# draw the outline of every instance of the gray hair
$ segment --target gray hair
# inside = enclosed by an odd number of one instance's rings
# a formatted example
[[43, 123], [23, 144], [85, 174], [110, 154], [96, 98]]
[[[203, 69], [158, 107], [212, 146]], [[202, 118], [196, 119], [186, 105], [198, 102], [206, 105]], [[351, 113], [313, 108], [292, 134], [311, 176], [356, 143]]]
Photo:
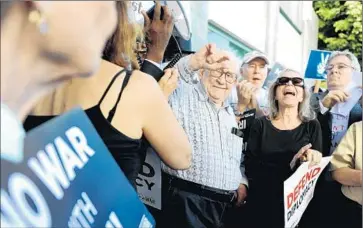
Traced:
[[347, 50], [343, 50], [345, 51], [333, 51], [329, 57], [328, 62], [326, 63], [330, 64], [328, 63], [333, 59], [338, 56], [345, 56], [349, 59], [351, 60], [352, 64], [352, 68], [356, 71], [361, 72], [361, 66], [357, 58], [354, 54]]
[[[310, 94], [309, 90], [305, 84], [304, 89], [303, 101], [298, 105], [298, 116], [301, 121], [306, 122], [315, 119], [315, 113], [312, 109], [310, 105]], [[269, 109], [269, 117], [271, 120], [276, 119], [279, 113], [279, 109], [277, 100], [275, 99], [276, 93], [276, 89], [278, 85], [277, 83], [277, 79], [276, 79], [272, 85], [270, 86], [268, 95]], [[292, 69], [287, 68], [287, 69], [282, 70], [279, 74], [277, 78], [278, 78], [282, 77], [286, 72], [293, 72], [297, 74], [302, 78], [300, 73]]]

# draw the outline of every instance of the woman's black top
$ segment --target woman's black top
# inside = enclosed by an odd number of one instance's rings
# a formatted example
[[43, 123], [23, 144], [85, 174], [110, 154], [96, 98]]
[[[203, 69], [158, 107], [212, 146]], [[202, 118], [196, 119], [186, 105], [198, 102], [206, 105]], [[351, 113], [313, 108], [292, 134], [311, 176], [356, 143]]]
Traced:
[[[145, 159], [146, 154], [146, 150], [144, 147], [144, 138], [138, 139], [134, 139], [127, 136], [112, 126], [111, 123], [122, 94], [129, 81], [132, 72], [127, 71], [116, 102], [114, 106], [110, 111], [107, 120], [103, 115], [100, 106], [106, 95], [117, 77], [126, 71], [122, 70], [114, 76], [97, 105], [84, 111], [91, 121], [110, 152], [125, 175], [134, 187], [136, 189], [136, 179], [139, 172]], [[29, 115], [24, 124], [24, 128], [28, 131], [55, 117], [56, 116], [35, 116]], [[107, 167], [99, 167], [102, 168], [107, 169]]]
[[250, 130], [250, 136], [248, 142], [244, 160], [245, 168], [245, 173], [249, 180], [249, 191], [247, 204], [251, 205], [251, 210], [263, 216], [257, 223], [262, 223], [258, 227], [284, 227], [283, 186], [283, 182], [292, 175], [294, 171], [290, 169], [290, 163], [296, 153], [304, 146], [310, 143], [313, 144], [311, 148], [321, 152], [322, 150], [322, 135], [320, 125], [316, 119], [308, 122], [304, 122], [293, 130], [280, 130], [274, 127], [271, 122], [267, 117], [262, 117], [255, 120]]

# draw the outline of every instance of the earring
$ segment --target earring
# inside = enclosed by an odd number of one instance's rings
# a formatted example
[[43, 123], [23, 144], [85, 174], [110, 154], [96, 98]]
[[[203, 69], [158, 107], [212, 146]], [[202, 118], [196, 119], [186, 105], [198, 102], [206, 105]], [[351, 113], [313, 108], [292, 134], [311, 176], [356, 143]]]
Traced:
[[45, 18], [44, 14], [40, 12], [41, 11], [35, 9], [30, 12], [28, 16], [28, 20], [32, 23], [36, 24], [36, 25], [38, 28], [40, 33], [44, 35], [45, 34], [48, 32], [48, 25]]

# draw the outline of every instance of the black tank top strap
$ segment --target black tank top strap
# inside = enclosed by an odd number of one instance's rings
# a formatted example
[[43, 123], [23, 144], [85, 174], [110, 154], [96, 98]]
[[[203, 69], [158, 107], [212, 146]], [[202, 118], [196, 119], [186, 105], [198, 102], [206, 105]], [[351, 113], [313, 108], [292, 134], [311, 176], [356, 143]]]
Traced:
[[111, 109], [107, 118], [107, 120], [111, 123], [117, 108], [119, 102], [122, 94], [124, 90], [127, 85], [132, 73], [131, 71], [126, 71], [126, 75], [123, 81], [121, 89], [116, 102], [113, 108]]
[[101, 104], [108, 92], [111, 87], [116, 79], [118, 79], [116, 78], [127, 70], [123, 69], [116, 74], [114, 76], [106, 89], [98, 103], [98, 105], [102, 105]]

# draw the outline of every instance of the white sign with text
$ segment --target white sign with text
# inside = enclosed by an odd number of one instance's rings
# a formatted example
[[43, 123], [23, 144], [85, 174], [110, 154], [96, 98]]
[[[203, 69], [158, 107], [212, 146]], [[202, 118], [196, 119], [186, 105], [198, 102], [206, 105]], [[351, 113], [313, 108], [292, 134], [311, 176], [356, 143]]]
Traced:
[[161, 210], [161, 161], [159, 157], [150, 146], [147, 151], [146, 158], [141, 171], [138, 176], [136, 182], [137, 187], [137, 191], [139, 195], [139, 197], [143, 202], [143, 203], [153, 207], [157, 209]]
[[284, 182], [284, 208], [285, 228], [292, 228], [297, 226], [304, 212], [312, 198], [313, 198], [315, 187], [317, 180], [326, 166], [328, 165], [331, 159], [331, 156], [322, 158], [321, 162], [317, 165], [310, 167], [308, 162], [303, 163], [295, 172], [293, 175]]

